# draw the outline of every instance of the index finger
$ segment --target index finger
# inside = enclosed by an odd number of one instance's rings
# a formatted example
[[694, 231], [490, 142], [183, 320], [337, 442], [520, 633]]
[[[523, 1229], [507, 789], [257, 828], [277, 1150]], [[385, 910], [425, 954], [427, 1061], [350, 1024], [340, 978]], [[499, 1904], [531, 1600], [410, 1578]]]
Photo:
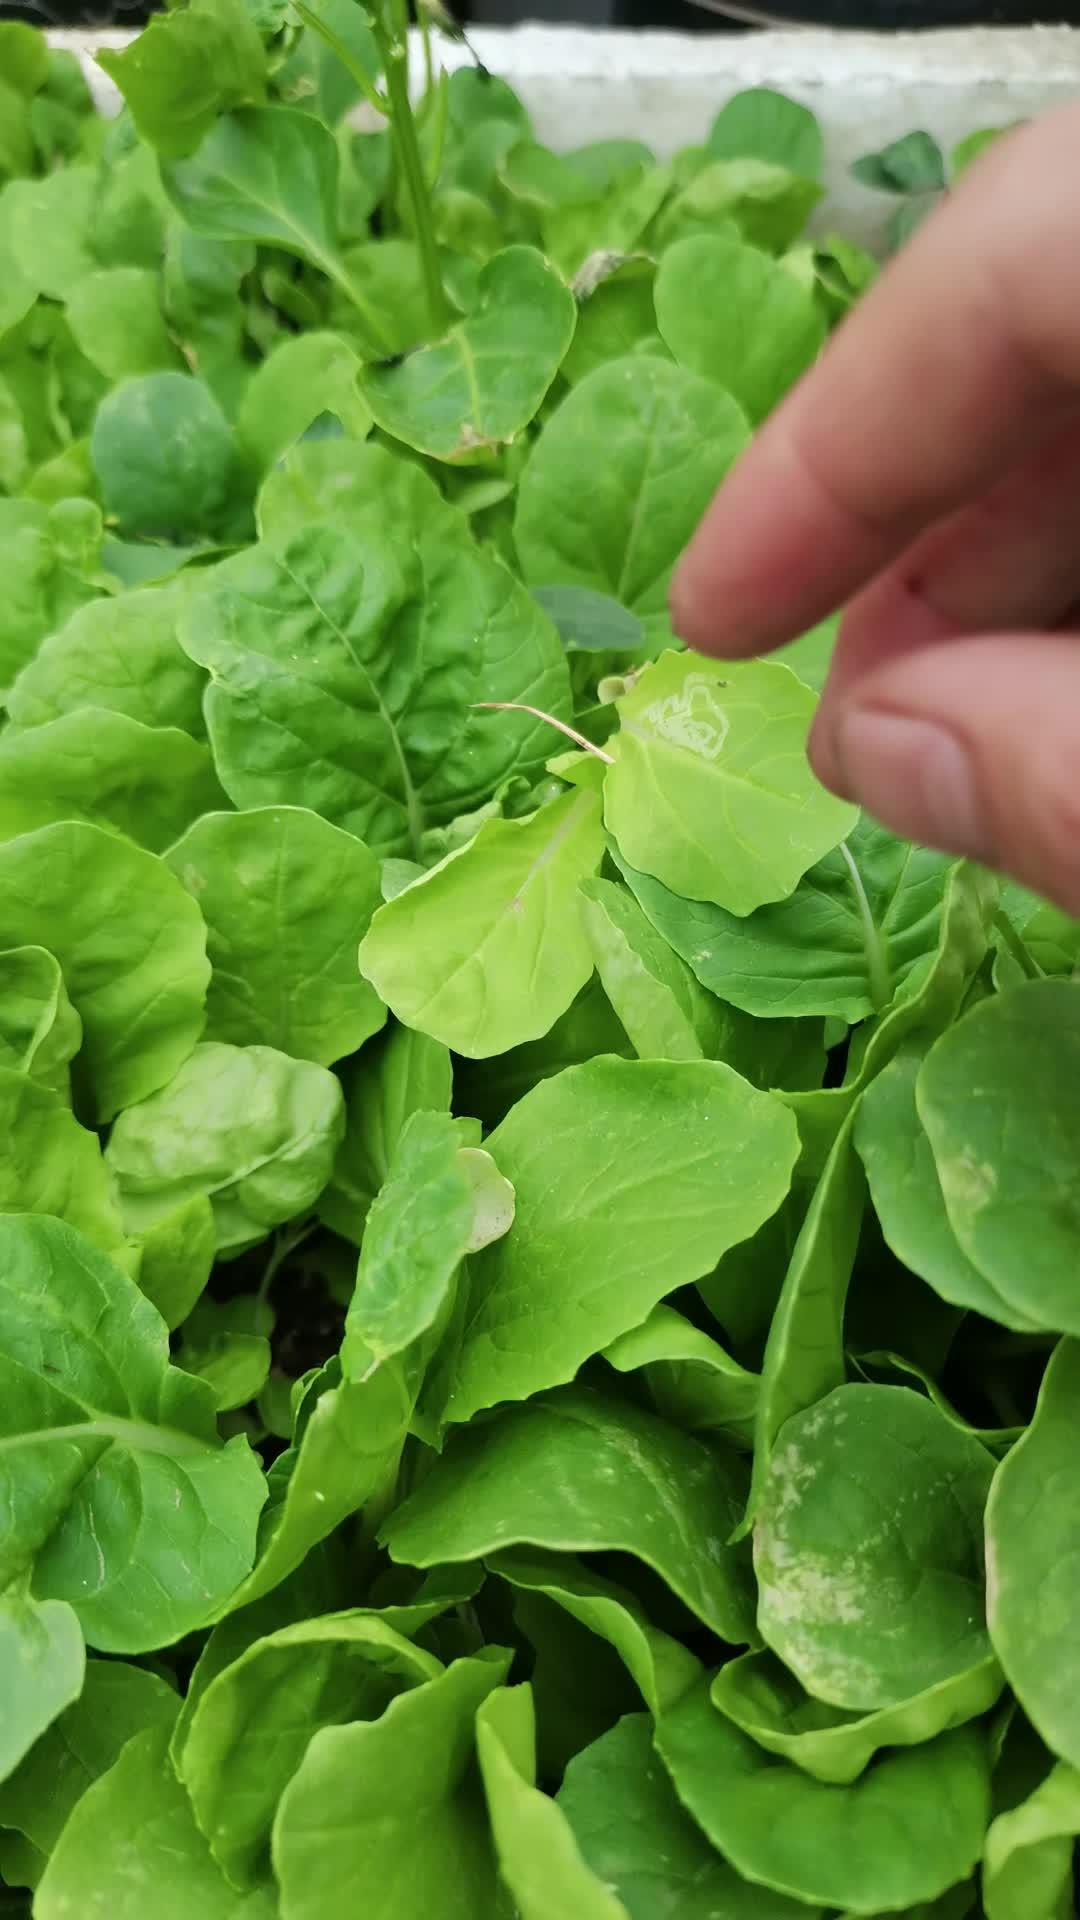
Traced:
[[1080, 111], [1072, 105], [995, 143], [921, 228], [837, 332], [820, 359], [770, 418], [718, 491], [678, 568], [672, 590], [672, 617], [679, 634], [699, 650], [730, 658], [774, 649], [826, 617], [903, 550], [920, 530], [982, 491], [1045, 436], [1080, 390]]

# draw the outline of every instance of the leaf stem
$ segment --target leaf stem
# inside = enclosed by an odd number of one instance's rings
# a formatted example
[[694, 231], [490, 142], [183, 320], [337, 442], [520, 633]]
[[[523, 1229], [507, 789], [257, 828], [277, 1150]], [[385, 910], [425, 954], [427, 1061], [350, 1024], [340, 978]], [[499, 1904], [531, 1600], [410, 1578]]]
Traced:
[[1044, 977], [1044, 971], [1035, 959], [1027, 945], [1004, 910], [999, 909], [994, 917], [994, 925], [1002, 940], [1003, 945], [1019, 966], [1027, 979], [1033, 980]]
[[383, 64], [390, 111], [391, 136], [411, 210], [433, 338], [443, 335], [453, 316], [443, 287], [430, 197], [409, 94], [407, 36], [397, 22], [391, 31], [381, 10], [373, 14], [373, 31]]
[[506, 701], [482, 701], [471, 703], [474, 710], [518, 711], [527, 713], [559, 730], [580, 748], [610, 766], [615, 764], [614, 758], [569, 724], [534, 706], [522, 702]]
[[846, 841], [841, 841], [839, 850], [846, 864], [862, 928], [871, 1002], [876, 1013], [882, 1011], [892, 998], [893, 984], [885, 946], [873, 915], [861, 875]]

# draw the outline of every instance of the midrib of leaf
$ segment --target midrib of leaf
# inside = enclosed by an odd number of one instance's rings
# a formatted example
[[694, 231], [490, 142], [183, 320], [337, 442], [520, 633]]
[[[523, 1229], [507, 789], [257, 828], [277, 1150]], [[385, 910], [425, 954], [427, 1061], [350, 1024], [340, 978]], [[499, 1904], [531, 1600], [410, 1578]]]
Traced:
[[874, 919], [868, 896], [857, 864], [846, 841], [842, 841], [838, 849], [844, 861], [855, 900], [862, 933], [871, 1003], [875, 1013], [882, 1011], [892, 997], [893, 985], [885, 943]]
[[0, 1437], [0, 1456], [44, 1444], [99, 1439], [124, 1445], [131, 1451], [157, 1454], [172, 1458], [216, 1453], [220, 1450], [208, 1442], [176, 1429], [159, 1427], [143, 1422], [95, 1413], [86, 1421]]

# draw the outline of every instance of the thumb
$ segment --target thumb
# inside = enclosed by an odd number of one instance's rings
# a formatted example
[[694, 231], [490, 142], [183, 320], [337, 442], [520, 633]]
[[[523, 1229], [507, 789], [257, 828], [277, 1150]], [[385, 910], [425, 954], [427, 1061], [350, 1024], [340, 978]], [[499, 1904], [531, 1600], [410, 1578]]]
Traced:
[[1069, 914], [1080, 917], [1080, 637], [1062, 633], [1003, 635], [941, 642], [885, 663], [842, 692], [826, 688], [811, 737], [810, 757], [823, 784], [860, 804], [898, 835], [971, 857], [1009, 875], [1052, 900]]

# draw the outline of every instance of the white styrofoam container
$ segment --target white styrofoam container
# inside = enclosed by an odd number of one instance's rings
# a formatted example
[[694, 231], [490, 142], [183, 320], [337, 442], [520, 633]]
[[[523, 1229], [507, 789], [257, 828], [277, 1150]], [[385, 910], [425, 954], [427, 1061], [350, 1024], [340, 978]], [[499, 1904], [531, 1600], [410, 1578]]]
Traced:
[[[481, 60], [518, 90], [533, 117], [538, 138], [556, 148], [613, 136], [642, 137], [661, 157], [703, 137], [713, 116], [730, 93], [758, 84], [776, 87], [808, 105], [824, 123], [827, 151], [825, 221], [872, 245], [889, 214], [888, 202], [853, 183], [848, 170], [856, 156], [921, 126], [947, 147], [975, 128], [1005, 124], [1080, 98], [1080, 30], [1061, 27], [943, 31], [886, 35], [808, 30], [708, 36], [527, 25], [514, 28], [478, 28], [469, 36]], [[116, 108], [116, 92], [93, 60], [94, 48], [127, 43], [129, 32], [55, 32], [50, 39], [78, 52], [102, 108]], [[440, 43], [440, 58], [447, 67], [465, 64], [470, 56], [462, 47]]]

